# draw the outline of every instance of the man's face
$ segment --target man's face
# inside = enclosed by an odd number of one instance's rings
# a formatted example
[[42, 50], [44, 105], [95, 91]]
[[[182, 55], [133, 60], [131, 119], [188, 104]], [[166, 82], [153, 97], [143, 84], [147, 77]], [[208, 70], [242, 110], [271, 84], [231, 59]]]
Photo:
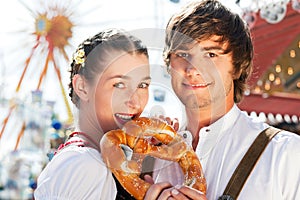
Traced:
[[216, 41], [220, 38], [218, 36], [214, 36], [206, 40], [200, 41], [195, 43], [178, 49], [171, 53], [170, 58], [170, 62], [172, 82], [172, 86], [175, 92], [187, 109], [195, 109], [202, 108], [200, 109], [211, 108], [212, 104], [223, 105], [233, 104], [233, 70], [232, 57], [231, 53], [224, 54], [227, 47], [227, 43], [221, 43]]

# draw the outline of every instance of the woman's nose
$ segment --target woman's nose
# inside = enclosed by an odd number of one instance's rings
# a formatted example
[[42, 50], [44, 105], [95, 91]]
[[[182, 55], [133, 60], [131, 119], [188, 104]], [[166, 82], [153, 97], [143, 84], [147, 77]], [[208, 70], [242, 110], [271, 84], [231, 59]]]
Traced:
[[133, 92], [130, 96], [128, 100], [127, 99], [126, 104], [129, 108], [136, 109], [140, 109], [141, 105], [140, 104], [140, 99], [137, 93], [135, 92]]

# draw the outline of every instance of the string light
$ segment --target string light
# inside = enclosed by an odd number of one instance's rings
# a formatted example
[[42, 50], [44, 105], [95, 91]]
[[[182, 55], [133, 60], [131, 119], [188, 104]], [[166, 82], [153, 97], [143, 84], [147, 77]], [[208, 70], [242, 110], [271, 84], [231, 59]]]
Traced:
[[281, 66], [279, 64], [275, 66], [275, 71], [278, 73], [282, 72], [281, 71]]
[[288, 67], [288, 73], [287, 71], [288, 75], [293, 75], [294, 72], [293, 67]]
[[290, 56], [291, 58], [295, 58], [296, 57], [296, 53], [295, 50], [290, 50]]
[[267, 92], [268, 91], [271, 89], [271, 85], [269, 81], [268, 80], [265, 84], [264, 88]]
[[296, 85], [299, 90], [300, 88], [300, 81], [298, 81]]
[[275, 85], [280, 85], [281, 84], [281, 80], [280, 77], [276, 77], [275, 82], [274, 81]]
[[272, 73], [270, 73], [269, 75], [269, 79], [272, 83], [275, 79], [275, 75]]

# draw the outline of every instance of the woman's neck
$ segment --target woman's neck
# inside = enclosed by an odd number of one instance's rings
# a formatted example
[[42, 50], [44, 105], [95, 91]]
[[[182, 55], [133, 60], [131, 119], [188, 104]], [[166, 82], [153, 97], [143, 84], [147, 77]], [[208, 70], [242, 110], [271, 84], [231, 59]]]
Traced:
[[99, 140], [95, 137], [92, 137], [96, 135], [97, 134], [89, 134], [82, 131], [77, 131], [73, 133], [73, 137], [74, 136], [81, 138], [83, 140], [86, 147], [90, 147], [95, 149], [100, 152], [100, 140], [98, 141]]
[[93, 120], [88, 120], [86, 119], [91, 119], [84, 116], [80, 115], [78, 122], [76, 131], [83, 134], [78, 134], [79, 136], [80, 137], [90, 143], [95, 148], [100, 149], [100, 141], [103, 135], [103, 131], [97, 126], [99, 126], [97, 122], [93, 122]]

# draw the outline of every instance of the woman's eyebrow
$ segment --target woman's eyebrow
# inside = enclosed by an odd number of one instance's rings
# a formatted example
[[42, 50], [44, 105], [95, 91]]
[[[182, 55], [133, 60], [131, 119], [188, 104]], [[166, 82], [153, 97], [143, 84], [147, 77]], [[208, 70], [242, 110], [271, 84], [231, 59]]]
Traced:
[[143, 80], [151, 80], [151, 78], [152, 77], [148, 76], [142, 79]]
[[[117, 75], [113, 76], [107, 79], [113, 79], [117, 78], [124, 79], [128, 80], [132, 78], [131, 77], [124, 75]], [[149, 76], [145, 77], [141, 80], [151, 80], [151, 77]]]
[[122, 79], [129, 79], [129, 76], [123, 75], [115, 75], [110, 77], [109, 76], [108, 80], [113, 79], [119, 78]]

